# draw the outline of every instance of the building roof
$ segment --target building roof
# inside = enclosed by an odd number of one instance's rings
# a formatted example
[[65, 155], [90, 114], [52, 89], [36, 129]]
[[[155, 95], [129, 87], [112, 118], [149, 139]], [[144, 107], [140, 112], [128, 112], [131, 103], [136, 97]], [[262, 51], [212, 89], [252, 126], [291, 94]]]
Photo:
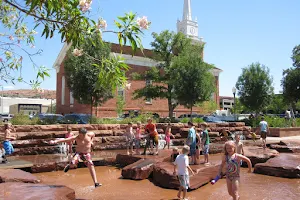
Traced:
[[54, 90], [46, 90], [40, 91], [28, 89], [23, 89], [19, 90], [10, 90], [0, 91], [1, 97], [2, 95], [5, 97], [10, 97], [27, 98], [31, 98], [48, 99], [56, 99], [56, 91]]
[[[143, 49], [143, 52], [141, 49], [137, 49], [135, 53], [133, 53], [131, 46], [123, 45], [124, 46], [119, 45], [121, 44], [111, 43], [111, 49], [112, 53], [122, 54], [125, 59], [128, 59], [129, 57], [130, 56], [135, 58], [133, 59], [138, 59], [140, 60], [141, 58], [147, 60], [152, 59], [154, 58], [154, 54], [152, 50], [148, 49]], [[53, 68], [55, 68], [58, 73], [60, 68], [60, 67], [67, 53], [67, 52], [71, 46], [71, 44], [69, 44], [65, 43], [62, 48], [53, 66]], [[222, 70], [216, 67], [214, 67], [214, 71], [218, 74], [218, 73], [222, 72]], [[157, 61], [152, 60], [152, 64], [153, 63]]]
[[222, 100], [223, 99], [234, 100], [234, 97], [230, 96], [219, 96], [219, 99]]

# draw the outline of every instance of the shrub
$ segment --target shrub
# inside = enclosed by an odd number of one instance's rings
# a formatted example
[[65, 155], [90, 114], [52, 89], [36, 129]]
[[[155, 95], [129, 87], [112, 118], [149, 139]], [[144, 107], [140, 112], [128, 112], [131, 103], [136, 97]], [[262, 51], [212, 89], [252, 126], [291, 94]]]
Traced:
[[30, 119], [28, 115], [20, 114], [16, 114], [11, 120], [12, 125], [33, 125], [38, 124], [38, 119], [36, 118]]
[[[195, 123], [201, 123], [205, 121], [201, 118], [193, 118], [192, 122], [193, 121]], [[182, 123], [187, 123], [192, 119], [188, 118], [184, 118], [179, 121]]]

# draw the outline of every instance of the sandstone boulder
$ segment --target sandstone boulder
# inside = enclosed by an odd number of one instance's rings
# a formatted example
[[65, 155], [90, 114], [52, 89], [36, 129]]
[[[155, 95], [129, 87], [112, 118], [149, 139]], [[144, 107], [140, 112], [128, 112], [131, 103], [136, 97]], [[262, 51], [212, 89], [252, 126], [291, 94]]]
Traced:
[[120, 167], [124, 167], [128, 165], [130, 165], [136, 162], [141, 159], [140, 157], [128, 155], [121, 154], [117, 154], [116, 158], [116, 162]]
[[275, 144], [271, 144], [270, 147], [271, 149], [275, 149], [277, 151], [281, 153], [293, 153], [293, 152], [288, 146], [284, 145]]
[[17, 169], [0, 169], [0, 183], [7, 182], [16, 182], [33, 183], [39, 183], [40, 181], [38, 178], [30, 173]]
[[280, 145], [285, 145], [291, 152], [296, 153], [300, 153], [300, 141], [298, 140], [282, 140], [284, 141], [280, 141]]
[[273, 176], [288, 178], [300, 178], [300, 154], [285, 154], [283, 153], [278, 156], [274, 158], [270, 159], [265, 163], [260, 163], [255, 165], [254, 172], [255, 173]]
[[[160, 162], [162, 163], [157, 163], [154, 165], [153, 172], [153, 183], [161, 187], [171, 189], [178, 189], [180, 185], [179, 182], [177, 175], [173, 175], [174, 166], [172, 163], [168, 162]], [[197, 189], [206, 184], [215, 177], [218, 172], [219, 166], [220, 165], [203, 166], [205, 165], [193, 165], [192, 168], [195, 173], [195, 175], [190, 175], [190, 189], [192, 190]]]
[[[252, 163], [253, 167], [254, 166], [258, 163], [264, 163], [271, 158], [273, 158], [279, 155], [278, 151], [269, 149], [268, 148], [264, 149], [262, 147], [254, 146], [245, 146], [244, 149], [244, 155], [250, 159]], [[242, 167], [246, 167], [247, 165], [244, 161]]]
[[20, 183], [15, 183], [7, 182], [9, 183], [4, 183], [0, 184], [0, 197], [2, 196], [4, 197], [0, 199], [15, 200], [13, 199], [28, 200], [42, 200], [40, 199], [49, 200], [58, 200], [56, 199], [65, 200], [75, 200], [75, 191], [72, 189], [65, 186], [59, 185], [46, 185], [42, 184]]
[[31, 168], [32, 173], [36, 173], [47, 172], [55, 171], [57, 170], [57, 166], [56, 162], [43, 162], [45, 163], [40, 163], [34, 164]]
[[153, 171], [153, 167], [155, 163], [153, 160], [149, 159], [141, 159], [136, 162], [123, 168], [122, 170], [122, 174], [123, 178], [128, 179], [137, 180], [141, 180], [149, 178]]

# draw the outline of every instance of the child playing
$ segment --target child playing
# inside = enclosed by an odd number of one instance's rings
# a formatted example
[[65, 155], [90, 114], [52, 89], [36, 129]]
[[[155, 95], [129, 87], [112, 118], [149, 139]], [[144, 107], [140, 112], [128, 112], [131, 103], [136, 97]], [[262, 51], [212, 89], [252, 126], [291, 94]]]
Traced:
[[259, 124], [259, 131], [260, 131], [263, 144], [263, 147], [265, 150], [266, 146], [266, 141], [267, 133], [270, 133], [269, 127], [267, 122], [265, 120], [263, 116], [261, 119], [261, 122]]
[[16, 140], [16, 137], [13, 137], [11, 134], [11, 130], [10, 132], [11, 127], [10, 124], [5, 124], [4, 127], [5, 131], [4, 129], [4, 140], [2, 144], [5, 151], [5, 154], [2, 155], [2, 163], [6, 163], [8, 162], [6, 157], [9, 155], [11, 155], [14, 151], [14, 149], [11, 143], [12, 140]]
[[203, 130], [202, 139], [202, 153], [204, 156], [204, 164], [208, 164], [209, 162], [209, 147], [210, 141], [209, 134], [207, 129], [208, 125], [207, 123], [203, 123], [202, 125], [201, 123], [201, 129]]
[[135, 140], [134, 138], [135, 144], [136, 154], [138, 155], [141, 153], [139, 152], [141, 137], [141, 122], [137, 122], [137, 126], [135, 134]]
[[[126, 132], [125, 134], [126, 138], [127, 154], [130, 155], [128, 154], [133, 154], [133, 149], [134, 135], [132, 125], [134, 125], [130, 122], [129, 121], [127, 128], [126, 127]], [[130, 147], [130, 151], [129, 153], [129, 149]]]
[[[240, 135], [236, 134], [235, 137], [235, 143], [237, 151], [236, 150], [237, 154], [245, 155], [244, 154], [243, 145], [244, 144], [240, 142]], [[242, 166], [242, 159], [240, 163]]]
[[252, 169], [252, 164], [250, 160], [246, 157], [240, 154], [236, 153], [236, 146], [234, 142], [233, 141], [229, 141], [225, 143], [224, 150], [225, 154], [222, 158], [222, 162], [219, 171], [219, 176], [221, 176], [222, 170], [225, 165], [226, 165], [226, 173], [227, 187], [229, 195], [233, 197], [233, 200], [238, 200], [239, 196], [238, 189], [240, 181], [240, 162], [241, 160], [247, 162], [247, 163], [249, 170], [248, 172], [251, 173]]
[[185, 145], [182, 150], [182, 154], [178, 155], [174, 163], [174, 170], [173, 174], [176, 175], [176, 165], [177, 167], [177, 173], [180, 184], [179, 190], [177, 196], [180, 200], [181, 196], [181, 192], [183, 192], [183, 199], [186, 200], [186, 196], [187, 190], [189, 187], [189, 174], [188, 170], [190, 170], [194, 176], [194, 173], [190, 167], [189, 165], [189, 161], [188, 154], [190, 150], [190, 147]]
[[81, 128], [79, 131], [79, 135], [77, 136], [73, 136], [69, 138], [65, 139], [50, 141], [50, 144], [55, 144], [59, 143], [76, 141], [76, 152], [74, 156], [72, 158], [70, 163], [65, 167], [64, 172], [68, 171], [70, 167], [70, 164], [77, 165], [79, 159], [83, 161], [88, 168], [94, 182], [95, 188], [100, 186], [103, 184], [98, 183], [94, 166], [90, 153], [92, 148], [93, 142], [94, 136], [95, 138], [95, 133], [91, 132], [87, 132], [86, 128]]
[[[66, 142], [67, 155], [71, 155], [72, 153], [72, 149], [73, 141], [69, 141], [71, 142]], [[72, 128], [68, 126], [67, 127], [67, 133], [65, 134], [65, 138], [68, 138], [73, 137]]]
[[176, 138], [174, 136], [171, 132], [171, 123], [168, 123], [168, 126], [166, 127], [165, 136], [165, 140], [166, 142], [164, 147], [164, 149], [167, 145], [169, 150], [170, 149], [170, 145], [171, 137], [174, 138]]
[[[156, 127], [156, 126], [153, 122], [151, 118], [148, 118], [147, 123], [148, 121], [148, 123], [145, 128], [145, 132], [148, 133], [149, 133], [150, 152], [150, 155], [153, 155], [154, 154], [153, 149], [154, 145], [156, 145], [156, 150], [155, 154], [158, 155], [158, 133]], [[145, 154], [146, 152], [146, 146], [144, 152]]]
[[175, 147], [172, 152], [171, 158], [171, 162], [175, 162], [176, 159], [179, 154], [178, 148], [176, 147]]

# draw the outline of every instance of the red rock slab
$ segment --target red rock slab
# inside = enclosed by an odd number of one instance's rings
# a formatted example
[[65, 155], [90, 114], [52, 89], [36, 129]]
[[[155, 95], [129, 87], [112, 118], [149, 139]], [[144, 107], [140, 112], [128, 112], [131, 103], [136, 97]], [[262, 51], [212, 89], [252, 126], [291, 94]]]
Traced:
[[123, 168], [122, 170], [122, 174], [123, 178], [127, 179], [138, 180], [143, 180], [149, 178], [153, 171], [153, 167], [155, 163], [155, 161], [150, 159], [141, 159], [136, 162]]
[[169, 161], [170, 157], [172, 153], [172, 150], [170, 149], [164, 149], [166, 150], [161, 150], [159, 151], [159, 155], [132, 155], [118, 154], [116, 157], [116, 163], [120, 165], [121, 167], [125, 167], [126, 166], [134, 163], [141, 159], [150, 159], [154, 161], [155, 163]]
[[260, 163], [255, 165], [254, 172], [255, 173], [273, 176], [279, 177], [290, 178], [300, 178], [300, 154], [285, 154], [283, 153], [278, 156], [274, 158], [270, 159], [265, 163]]
[[300, 153], [300, 141], [298, 140], [282, 140], [284, 141], [280, 141], [280, 145], [285, 145], [291, 152], [296, 153]]
[[[173, 163], [167, 162], [160, 162], [162, 163], [157, 163], [154, 165], [153, 172], [153, 183], [161, 187], [171, 189], [178, 189], [180, 185], [179, 182], [177, 175], [173, 175], [174, 167]], [[194, 176], [190, 174], [190, 189], [193, 190], [197, 189], [204, 185], [208, 183], [217, 175], [219, 168], [219, 164], [213, 164], [209, 166], [199, 165], [191, 165], [192, 169], [196, 172]]]
[[65, 200], [75, 200], [75, 191], [72, 189], [65, 186], [59, 185], [46, 185], [42, 184], [20, 183], [14, 183], [8, 182], [10, 183], [4, 183], [0, 184], [0, 199], [11, 200]]
[[[258, 163], [263, 163], [270, 159], [271, 158], [273, 158], [279, 155], [278, 151], [269, 149], [268, 148], [264, 149], [262, 147], [254, 146], [244, 146], [244, 155], [250, 159], [252, 163], [252, 166], [254, 166]], [[243, 162], [243, 167], [246, 167], [246, 163]]]
[[39, 183], [40, 181], [38, 178], [30, 173], [17, 169], [0, 169], [0, 183], [9, 182], [16, 182], [33, 183]]

